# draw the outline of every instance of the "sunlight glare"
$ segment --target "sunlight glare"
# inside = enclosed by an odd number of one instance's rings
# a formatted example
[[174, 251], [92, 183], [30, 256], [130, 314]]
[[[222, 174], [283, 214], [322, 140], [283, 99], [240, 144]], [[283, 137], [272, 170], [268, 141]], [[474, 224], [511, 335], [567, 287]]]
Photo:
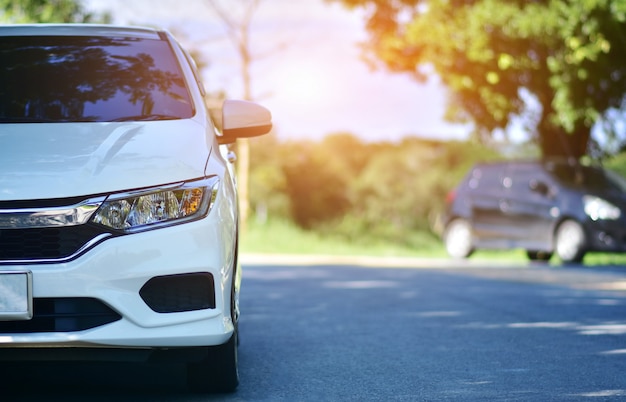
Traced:
[[333, 79], [332, 75], [324, 65], [320, 63], [310, 63], [300, 62], [298, 63], [291, 63], [280, 68], [276, 73], [278, 86], [275, 90], [276, 94], [282, 98], [288, 99], [294, 103], [304, 105], [313, 105], [327, 100], [333, 86]]
[[606, 355], [613, 355], [622, 354], [626, 354], [626, 349], [615, 349], [617, 350], [613, 350], [602, 352], [599, 354]]
[[621, 335], [626, 334], [626, 324], [618, 323], [606, 323], [608, 324], [594, 325], [582, 326], [578, 328], [580, 334], [585, 335]]
[[603, 390], [578, 394], [574, 394], [574, 396], [585, 397], [605, 397], [622, 396], [626, 395], [626, 390], [620, 389], [616, 389], [614, 390]]

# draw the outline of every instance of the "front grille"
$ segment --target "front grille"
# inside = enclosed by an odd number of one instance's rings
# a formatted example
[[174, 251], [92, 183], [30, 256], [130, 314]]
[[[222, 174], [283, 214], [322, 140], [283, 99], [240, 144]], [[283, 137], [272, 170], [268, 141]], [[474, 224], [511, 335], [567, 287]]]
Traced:
[[155, 277], [149, 280], [140, 290], [140, 296], [149, 307], [154, 311], [160, 313], [168, 313], [209, 309], [215, 308], [215, 301], [214, 278], [210, 273], [191, 273], [186, 274], [163, 276]]
[[87, 225], [80, 225], [76, 226], [72, 226], [48, 228], [0, 229], [0, 261], [17, 260], [32, 260], [61, 259], [69, 257], [74, 254], [90, 241], [99, 235], [106, 233], [103, 229], [95, 226]]
[[122, 318], [119, 314], [97, 299], [89, 298], [34, 298], [33, 303], [33, 316], [32, 320], [8, 321], [0, 321], [0, 333], [28, 333], [51, 332], [71, 332], [89, 329], [117, 321]]

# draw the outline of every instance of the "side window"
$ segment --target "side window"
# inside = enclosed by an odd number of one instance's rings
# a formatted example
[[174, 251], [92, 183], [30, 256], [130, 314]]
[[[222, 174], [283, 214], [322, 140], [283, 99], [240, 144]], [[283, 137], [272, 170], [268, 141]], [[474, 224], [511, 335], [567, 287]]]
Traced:
[[533, 164], [516, 164], [512, 165], [507, 174], [510, 181], [507, 187], [514, 197], [528, 198], [539, 197], [537, 196], [544, 197], [550, 193], [552, 185], [549, 176], [542, 170], [540, 166]]
[[484, 193], [493, 193], [501, 191], [503, 176], [502, 178], [503, 169], [503, 165], [484, 165], [477, 167], [472, 171], [468, 181], [468, 186], [471, 191], [476, 191]]

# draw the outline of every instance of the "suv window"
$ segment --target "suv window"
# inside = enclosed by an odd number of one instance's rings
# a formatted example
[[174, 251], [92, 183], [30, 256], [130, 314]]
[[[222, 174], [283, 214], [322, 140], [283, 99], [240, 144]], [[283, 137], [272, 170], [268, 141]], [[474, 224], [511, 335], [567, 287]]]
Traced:
[[506, 176], [503, 181], [503, 184], [507, 191], [516, 195], [517, 196], [525, 196], [530, 191], [529, 186], [530, 180], [536, 178], [538, 173], [536, 166], [527, 164], [513, 164], [508, 164], [506, 171]]
[[149, 39], [112, 37], [27, 36], [5, 37], [0, 38], [0, 123], [23, 122], [91, 122], [173, 119], [191, 118], [194, 112], [183, 76], [169, 43], [165, 41]]
[[468, 185], [471, 190], [492, 191], [497, 191], [501, 190], [503, 177], [502, 177], [504, 165], [477, 165], [472, 171], [468, 181]]

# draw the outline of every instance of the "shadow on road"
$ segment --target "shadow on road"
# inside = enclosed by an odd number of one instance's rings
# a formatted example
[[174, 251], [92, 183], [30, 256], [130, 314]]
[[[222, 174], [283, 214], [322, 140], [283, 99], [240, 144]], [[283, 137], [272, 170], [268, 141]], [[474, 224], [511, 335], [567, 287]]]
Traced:
[[1, 372], [2, 400], [7, 402], [22, 401], [158, 401], [192, 400], [185, 384], [183, 365], [153, 365], [136, 363], [84, 362], [17, 362], [15, 363], [5, 363]]

